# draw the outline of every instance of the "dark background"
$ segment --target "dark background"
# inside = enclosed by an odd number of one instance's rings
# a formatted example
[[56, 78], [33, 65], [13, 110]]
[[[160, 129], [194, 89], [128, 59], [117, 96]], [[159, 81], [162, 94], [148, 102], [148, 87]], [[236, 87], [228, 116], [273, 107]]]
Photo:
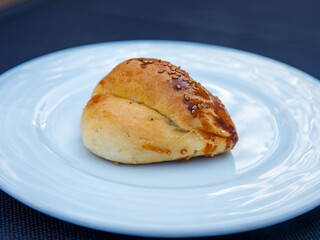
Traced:
[[[314, 0], [303, 0], [281, 1], [277, 0], [263, 1], [251, 0], [233, 1], [229, 0], [219, 1], [193, 1], [171, 0], [156, 1], [138, 0], [134, 1], [124, 0], [113, 1], [99, 0], [0, 0], [0, 73], [28, 60], [48, 53], [67, 48], [92, 43], [123, 40], [144, 39], [159, 39], [201, 42], [225, 46], [249, 51], [276, 59], [298, 68], [320, 79], [320, 1]], [[144, 239], [137, 237], [131, 237], [88, 229], [54, 219], [25, 206], [0, 190], [0, 239]], [[320, 239], [320, 207], [312, 211], [294, 219], [274, 226], [249, 232], [219, 237], [213, 237], [207, 239]]]

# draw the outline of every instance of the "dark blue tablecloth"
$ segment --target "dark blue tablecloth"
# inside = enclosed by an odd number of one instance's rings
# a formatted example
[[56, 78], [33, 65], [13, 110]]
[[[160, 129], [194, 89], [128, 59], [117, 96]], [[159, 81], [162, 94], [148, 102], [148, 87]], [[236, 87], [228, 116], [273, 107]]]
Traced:
[[[100, 42], [139, 39], [164, 39], [203, 42], [236, 48], [256, 53], [279, 60], [294, 66], [320, 79], [320, 1], [316, 0], [268, 1], [251, 1], [247, 0], [239, 1], [184, 1], [180, 0], [146, 1], [139, 0], [135, 1], [123, 0], [114, 1], [94, 0], [29, 0], [0, 11], [0, 73], [5, 71], [27, 60], [58, 50], [81, 45]], [[0, 239], [144, 239], [97, 231], [81, 227], [52, 218], [21, 204], [0, 190]], [[289, 221], [263, 229], [232, 235], [217, 237], [211, 239], [320, 239], [320, 207]]]

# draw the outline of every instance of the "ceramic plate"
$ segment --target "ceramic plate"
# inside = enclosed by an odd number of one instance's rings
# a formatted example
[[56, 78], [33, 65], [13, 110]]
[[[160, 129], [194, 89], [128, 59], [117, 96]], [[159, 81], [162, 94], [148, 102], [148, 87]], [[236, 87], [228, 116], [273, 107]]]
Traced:
[[[22, 64], [0, 76], [0, 133], [0, 187], [9, 194], [29, 206], [54, 217], [76, 224], [100, 230], [126, 234], [154, 237], [189, 237], [227, 234], [264, 227], [292, 218], [320, 205], [320, 82], [308, 75], [289, 66], [267, 58], [237, 50], [209, 45], [193, 43], [168, 41], [126, 41], [97, 44], [69, 49], [50, 54]], [[120, 62], [132, 57], [154, 57], [170, 61], [188, 71], [192, 77], [204, 85], [225, 104], [237, 128], [240, 140], [232, 152], [212, 158], [199, 158], [184, 162], [175, 162], [130, 166], [113, 163], [92, 155], [82, 144], [80, 126], [80, 117], [83, 109], [98, 81]]]

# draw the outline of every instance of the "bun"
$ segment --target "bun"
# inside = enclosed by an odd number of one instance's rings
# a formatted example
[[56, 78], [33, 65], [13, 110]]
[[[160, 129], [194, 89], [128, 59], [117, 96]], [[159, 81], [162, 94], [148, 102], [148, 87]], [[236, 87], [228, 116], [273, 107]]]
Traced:
[[106, 77], [101, 80], [94, 90], [91, 98], [84, 109], [81, 120], [81, 127], [84, 145], [95, 154], [109, 160], [129, 164], [138, 164], [185, 159], [197, 156], [211, 156], [231, 150], [239, 139], [234, 124], [221, 101], [189, 76], [189, 74], [180, 68], [162, 60], [149, 58], [137, 58], [125, 61], [114, 68]]

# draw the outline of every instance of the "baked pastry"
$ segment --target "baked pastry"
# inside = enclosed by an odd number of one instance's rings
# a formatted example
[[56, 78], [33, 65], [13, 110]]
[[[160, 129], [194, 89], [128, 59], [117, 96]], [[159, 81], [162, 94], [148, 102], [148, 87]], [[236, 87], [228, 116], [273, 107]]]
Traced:
[[155, 162], [178, 160], [187, 160], [192, 157], [199, 156], [213, 156], [231, 150], [238, 141], [238, 137], [235, 126], [221, 101], [189, 76], [187, 72], [169, 62], [151, 58], [135, 58], [123, 62], [117, 66], [106, 76], [100, 81], [94, 90], [91, 98], [84, 109], [81, 120], [81, 127], [84, 145], [92, 152], [101, 157], [112, 161], [129, 164], [143, 164]]

